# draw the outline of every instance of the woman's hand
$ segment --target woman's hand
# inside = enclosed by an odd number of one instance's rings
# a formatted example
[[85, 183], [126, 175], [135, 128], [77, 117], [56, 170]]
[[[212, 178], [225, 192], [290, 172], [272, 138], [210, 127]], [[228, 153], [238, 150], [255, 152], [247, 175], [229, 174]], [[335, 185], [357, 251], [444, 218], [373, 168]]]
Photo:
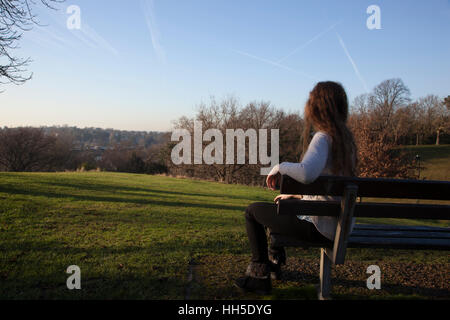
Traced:
[[267, 186], [272, 190], [275, 190], [281, 175], [278, 173], [274, 175], [268, 175], [266, 181]]
[[274, 202], [277, 203], [278, 203], [279, 200], [296, 199], [302, 199], [302, 195], [291, 195], [281, 194], [279, 195], [274, 198]]

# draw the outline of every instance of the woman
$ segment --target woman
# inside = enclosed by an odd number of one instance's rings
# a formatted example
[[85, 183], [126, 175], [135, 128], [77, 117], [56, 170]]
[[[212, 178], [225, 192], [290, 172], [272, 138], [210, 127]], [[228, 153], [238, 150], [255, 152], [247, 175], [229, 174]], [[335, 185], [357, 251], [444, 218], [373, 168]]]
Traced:
[[[354, 176], [356, 164], [356, 148], [353, 136], [346, 124], [348, 113], [348, 100], [344, 89], [339, 83], [327, 81], [318, 83], [310, 93], [305, 109], [305, 123], [303, 155], [301, 163], [282, 163], [274, 167], [269, 174], [266, 181], [269, 188], [274, 189], [279, 181], [280, 175], [288, 175], [299, 182], [307, 184], [312, 182], [321, 175], [333, 175]], [[338, 218], [332, 217], [308, 216], [278, 216], [276, 203], [281, 199], [285, 199], [302, 196], [286, 195], [279, 195], [274, 199], [274, 203], [257, 202], [250, 205], [245, 211], [246, 227], [252, 253], [252, 260], [247, 269], [246, 276], [236, 280], [236, 285], [244, 290], [267, 294], [271, 292], [271, 278], [279, 278], [281, 264], [285, 264], [286, 258], [284, 248], [276, 247], [267, 248], [266, 226], [273, 232], [296, 237], [300, 240], [323, 243], [329, 245], [333, 242]], [[303, 196], [304, 200], [338, 200], [338, 197], [314, 196]], [[311, 128], [316, 132], [311, 140]]]

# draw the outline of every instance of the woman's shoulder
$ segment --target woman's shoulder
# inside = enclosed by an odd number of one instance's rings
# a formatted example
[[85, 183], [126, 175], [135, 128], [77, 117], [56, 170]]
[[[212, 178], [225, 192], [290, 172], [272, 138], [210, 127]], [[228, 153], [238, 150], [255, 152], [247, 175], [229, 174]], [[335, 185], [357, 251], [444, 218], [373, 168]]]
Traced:
[[317, 131], [314, 135], [312, 140], [319, 142], [320, 141], [325, 141], [329, 144], [331, 144], [332, 140], [331, 136], [327, 133], [323, 131]]

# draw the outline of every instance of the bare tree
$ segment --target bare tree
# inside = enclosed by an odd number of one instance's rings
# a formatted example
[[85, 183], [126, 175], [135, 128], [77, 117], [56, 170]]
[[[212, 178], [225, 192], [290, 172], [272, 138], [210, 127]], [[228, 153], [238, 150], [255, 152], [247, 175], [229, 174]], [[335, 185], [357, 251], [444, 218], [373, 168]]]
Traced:
[[412, 125], [412, 131], [415, 136], [415, 144], [418, 145], [422, 143], [423, 139], [426, 135], [427, 130], [426, 127], [425, 114], [426, 114], [425, 110], [422, 105], [421, 106], [418, 102], [414, 102], [410, 104], [406, 107], [410, 110]]
[[436, 139], [435, 144], [439, 146], [440, 140], [440, 136], [442, 133], [449, 132], [450, 126], [450, 111], [445, 105], [445, 100], [443, 101], [437, 97], [436, 98], [437, 100], [433, 107], [434, 118], [433, 121], [433, 128], [432, 133], [436, 133]]
[[398, 108], [406, 105], [410, 100], [410, 92], [401, 79], [397, 78], [384, 81], [375, 87], [369, 99], [374, 103], [370, 103], [374, 108], [374, 116], [379, 130], [384, 132], [384, 134], [389, 135], [393, 128], [393, 117]]
[[[271, 153], [271, 134], [270, 129], [280, 129], [280, 159], [298, 161], [301, 148], [301, 137], [303, 121], [299, 115], [287, 114], [273, 107], [268, 101], [252, 101], [243, 108], [235, 97], [229, 96], [219, 102], [213, 97], [208, 104], [200, 104], [195, 118], [180, 117], [174, 124], [175, 129], [186, 129], [193, 137], [194, 125], [194, 120], [201, 122], [203, 132], [209, 129], [218, 129], [223, 137], [223, 149], [230, 147], [232, 142], [227, 137], [226, 129], [237, 130], [241, 129], [245, 136], [244, 140], [245, 146], [243, 154], [245, 158], [244, 164], [238, 161], [237, 143], [234, 143], [234, 163], [227, 163], [224, 152], [222, 155], [223, 163], [214, 163], [207, 165], [176, 165], [166, 162], [170, 172], [175, 175], [181, 175], [206, 179], [212, 179], [228, 183], [259, 184], [264, 183], [264, 177], [260, 175], [260, 169], [266, 165], [250, 162], [250, 148], [258, 148], [259, 134], [259, 129], [268, 129], [267, 139], [268, 153]], [[203, 140], [202, 144], [204, 148], [211, 142]], [[254, 141], [250, 136], [257, 137], [258, 141]], [[237, 139], [234, 135], [232, 139]]]
[[407, 144], [405, 142], [408, 136], [412, 135], [414, 122], [413, 120], [414, 118], [411, 108], [410, 109], [408, 104], [408, 106], [399, 108], [395, 113], [393, 118], [394, 124], [393, 128], [394, 140], [393, 139], [394, 144], [399, 144], [403, 140], [403, 144]]
[[[33, 25], [38, 23], [36, 15], [33, 12], [33, 7], [37, 5], [35, 0], [0, 0], [0, 58], [2, 58], [0, 66], [0, 84], [10, 83], [19, 84], [23, 83], [30, 79], [32, 74], [25, 75], [26, 67], [30, 63], [30, 58], [23, 59], [13, 55], [12, 51], [18, 47], [18, 43], [21, 39], [24, 32], [31, 29]], [[65, 0], [38, 0], [43, 6], [54, 9], [51, 3], [62, 2]]]
[[444, 98], [444, 105], [448, 108], [446, 109], [450, 111], [450, 96], [446, 96], [448, 97]]
[[32, 128], [14, 128], [10, 129], [3, 129], [0, 133], [0, 164], [3, 168], [3, 170], [16, 172], [31, 171], [46, 170], [54, 157], [54, 148], [56, 144], [56, 137], [45, 135], [42, 129]]
[[437, 95], [429, 95], [419, 99], [417, 103], [422, 111], [423, 116], [422, 123], [426, 133], [430, 136], [435, 136], [435, 144], [439, 146], [439, 141], [440, 135], [448, 130], [449, 110], [444, 106], [445, 100], [443, 102]]

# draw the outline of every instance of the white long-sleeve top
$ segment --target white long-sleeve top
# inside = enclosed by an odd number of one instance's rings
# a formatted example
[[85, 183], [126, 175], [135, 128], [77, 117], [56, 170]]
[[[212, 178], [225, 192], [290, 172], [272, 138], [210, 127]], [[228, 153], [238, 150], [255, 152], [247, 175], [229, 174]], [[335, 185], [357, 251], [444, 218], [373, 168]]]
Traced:
[[[279, 173], [283, 175], [287, 175], [299, 182], [306, 184], [312, 183], [321, 175], [332, 175], [332, 156], [331, 149], [332, 139], [327, 133], [320, 131], [315, 133], [301, 162], [299, 163], [292, 163], [284, 162], [273, 167], [269, 175]], [[297, 216], [300, 220], [305, 220], [314, 224], [318, 231], [327, 238], [333, 241], [334, 239], [338, 220], [336, 217], [318, 216], [311, 216], [309, 212], [308, 215], [302, 214]], [[317, 200], [340, 201], [341, 197], [325, 196], [313, 196], [305, 195], [302, 200]], [[355, 222], [354, 217], [352, 223], [350, 230], [351, 231]]]

